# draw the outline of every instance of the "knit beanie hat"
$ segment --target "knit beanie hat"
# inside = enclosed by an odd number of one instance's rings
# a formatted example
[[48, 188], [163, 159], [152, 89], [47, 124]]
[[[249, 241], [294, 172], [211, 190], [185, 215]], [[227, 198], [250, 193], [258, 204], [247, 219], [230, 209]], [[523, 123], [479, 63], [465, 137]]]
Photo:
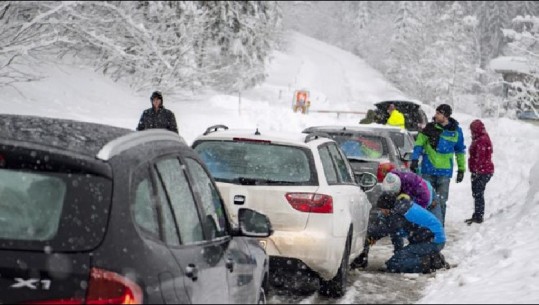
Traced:
[[377, 202], [377, 207], [381, 209], [391, 209], [394, 207], [396, 199], [397, 199], [396, 194], [389, 192], [382, 192]]
[[447, 104], [442, 104], [436, 108], [436, 111], [441, 113], [442, 114], [447, 118], [449, 118], [451, 116], [452, 112], [452, 108]]
[[386, 177], [385, 177], [381, 186], [381, 190], [384, 192], [390, 192], [394, 194], [396, 194], [400, 193], [401, 187], [401, 180], [399, 176], [395, 174], [390, 172], [391, 173], [387, 173]]

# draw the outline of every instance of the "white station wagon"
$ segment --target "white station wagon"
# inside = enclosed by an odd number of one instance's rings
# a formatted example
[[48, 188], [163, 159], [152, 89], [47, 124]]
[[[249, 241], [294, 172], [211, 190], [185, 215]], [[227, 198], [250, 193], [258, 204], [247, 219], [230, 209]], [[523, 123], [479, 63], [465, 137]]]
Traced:
[[216, 125], [208, 128], [204, 134], [196, 138], [192, 146], [202, 158], [216, 182], [233, 221], [237, 221], [237, 212], [241, 207], [249, 208], [265, 214], [270, 218], [274, 231], [272, 237], [260, 239], [270, 257], [270, 277], [284, 273], [288, 282], [299, 274], [319, 280], [319, 294], [336, 297], [344, 295], [349, 265], [361, 252], [363, 248], [371, 205], [362, 189], [354, 180], [353, 170], [335, 141], [318, 134], [262, 132], [251, 130], [229, 130], [225, 125]]

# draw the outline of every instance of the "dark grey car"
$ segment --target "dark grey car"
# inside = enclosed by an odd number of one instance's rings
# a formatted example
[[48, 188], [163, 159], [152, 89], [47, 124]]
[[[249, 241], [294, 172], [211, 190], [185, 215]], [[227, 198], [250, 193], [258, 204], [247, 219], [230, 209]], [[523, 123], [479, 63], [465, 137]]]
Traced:
[[267, 216], [244, 208], [239, 214], [239, 228], [232, 227], [215, 183], [197, 154], [177, 134], [163, 130], [133, 131], [104, 125], [30, 116], [0, 115], [0, 258], [0, 303], [62, 303], [67, 304], [100, 303], [264, 303], [268, 276], [268, 256], [255, 238], [269, 236], [272, 230]]
[[[366, 172], [373, 174], [377, 177], [378, 184], [370, 190], [366, 191], [370, 202], [374, 207], [381, 192], [380, 185], [384, 178], [386, 173], [393, 169], [404, 170], [408, 170], [406, 162], [410, 158], [411, 153], [401, 155], [399, 148], [395, 144], [392, 135], [394, 128], [377, 125], [373, 125], [382, 127], [371, 127], [371, 125], [360, 125], [358, 126], [315, 126], [304, 129], [302, 133], [317, 133], [328, 136], [338, 143], [353, 168], [357, 182], [361, 178], [362, 174]], [[405, 140], [403, 137], [403, 143], [409, 143], [410, 139]]]

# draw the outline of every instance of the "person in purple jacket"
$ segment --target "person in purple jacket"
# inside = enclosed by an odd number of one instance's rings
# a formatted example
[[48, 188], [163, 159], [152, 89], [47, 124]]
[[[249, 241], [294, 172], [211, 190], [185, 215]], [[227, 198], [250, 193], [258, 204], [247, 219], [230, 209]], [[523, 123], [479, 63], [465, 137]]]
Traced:
[[384, 191], [390, 192], [396, 195], [405, 194], [409, 196], [411, 200], [432, 213], [442, 222], [442, 212], [440, 207], [437, 203], [436, 197], [437, 199], [436, 193], [430, 182], [424, 179], [420, 176], [412, 172], [393, 170], [387, 174], [383, 181], [381, 188]]

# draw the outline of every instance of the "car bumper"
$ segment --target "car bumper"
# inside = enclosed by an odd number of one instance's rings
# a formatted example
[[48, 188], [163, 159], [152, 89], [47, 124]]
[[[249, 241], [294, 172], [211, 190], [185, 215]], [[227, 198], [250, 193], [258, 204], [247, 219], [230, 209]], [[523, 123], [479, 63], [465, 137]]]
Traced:
[[331, 280], [336, 274], [341, 262], [346, 240], [346, 236], [338, 237], [317, 232], [303, 232], [275, 231], [271, 237], [262, 240], [261, 243], [266, 247], [266, 251], [270, 257], [294, 258], [300, 261], [325, 280]]

